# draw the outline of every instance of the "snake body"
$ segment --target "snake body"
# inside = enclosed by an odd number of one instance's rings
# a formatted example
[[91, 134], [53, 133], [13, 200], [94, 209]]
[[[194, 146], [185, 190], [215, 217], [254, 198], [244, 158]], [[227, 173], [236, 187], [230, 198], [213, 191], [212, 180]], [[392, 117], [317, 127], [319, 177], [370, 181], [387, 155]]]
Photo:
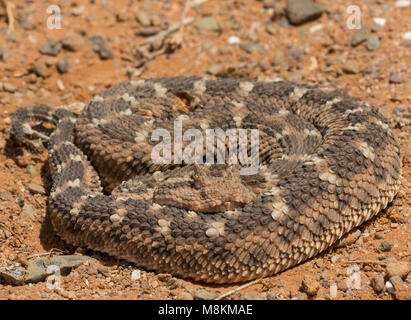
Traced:
[[[79, 116], [65, 110], [39, 106], [22, 108], [13, 115], [12, 132], [17, 141], [28, 141], [24, 123], [30, 120], [48, 121], [57, 124], [48, 141], [49, 162], [53, 183], [49, 199], [49, 213], [55, 232], [68, 243], [100, 251], [148, 269], [211, 283], [234, 283], [272, 275], [310, 258], [329, 247], [349, 231], [375, 215], [389, 203], [398, 191], [401, 174], [400, 148], [385, 119], [374, 106], [341, 92], [283, 81], [266, 81], [254, 79], [210, 79], [194, 77], [159, 78], [128, 82], [99, 93], [84, 107]], [[191, 128], [203, 132], [207, 129], [259, 129], [259, 171], [251, 175], [240, 175], [238, 165], [155, 163], [151, 157], [155, 143], [151, 140], [155, 128], [163, 128], [175, 135], [173, 124], [176, 119], [182, 122], [184, 129]], [[173, 145], [186, 146], [191, 142], [171, 140]], [[178, 155], [172, 151], [173, 160]]]

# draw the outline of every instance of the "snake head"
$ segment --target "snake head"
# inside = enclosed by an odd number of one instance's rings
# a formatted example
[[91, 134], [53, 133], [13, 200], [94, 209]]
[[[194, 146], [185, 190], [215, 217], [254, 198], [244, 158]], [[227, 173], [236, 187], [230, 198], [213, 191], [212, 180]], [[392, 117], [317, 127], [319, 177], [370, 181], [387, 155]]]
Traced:
[[185, 176], [171, 177], [162, 182], [162, 184], [155, 189], [153, 200], [158, 204], [171, 206], [188, 210], [204, 212], [218, 212], [235, 209], [253, 201], [256, 196], [243, 184], [238, 167], [229, 167], [225, 165], [201, 166], [195, 163], [187, 171]]

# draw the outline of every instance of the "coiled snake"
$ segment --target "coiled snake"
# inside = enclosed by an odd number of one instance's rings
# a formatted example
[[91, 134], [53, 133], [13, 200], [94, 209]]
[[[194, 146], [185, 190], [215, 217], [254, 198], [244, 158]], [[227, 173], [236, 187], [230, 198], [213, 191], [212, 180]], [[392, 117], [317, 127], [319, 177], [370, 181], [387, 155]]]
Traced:
[[[354, 227], [373, 217], [391, 201], [397, 192], [401, 175], [400, 148], [385, 119], [375, 108], [360, 100], [339, 92], [282, 81], [265, 81], [253, 79], [209, 79], [198, 77], [177, 77], [142, 80], [124, 83], [100, 93], [85, 106], [79, 116], [65, 110], [41, 106], [22, 108], [12, 116], [12, 133], [19, 142], [28, 143], [33, 130], [27, 130], [24, 123], [30, 120], [52, 121], [57, 127], [48, 139], [49, 162], [53, 183], [49, 199], [49, 214], [56, 232], [68, 243], [104, 252], [148, 269], [202, 281], [218, 283], [239, 282], [272, 275], [312, 257], [328, 247]], [[181, 121], [184, 130], [191, 128], [203, 132], [207, 129], [257, 129], [259, 134], [259, 169], [255, 174], [241, 175], [239, 165], [190, 163], [156, 163], [151, 156], [156, 144], [152, 139], [155, 128], [167, 129], [173, 139], [176, 135], [174, 120]], [[186, 147], [190, 141], [171, 139], [173, 146]], [[174, 150], [171, 154], [174, 161], [178, 155]]]

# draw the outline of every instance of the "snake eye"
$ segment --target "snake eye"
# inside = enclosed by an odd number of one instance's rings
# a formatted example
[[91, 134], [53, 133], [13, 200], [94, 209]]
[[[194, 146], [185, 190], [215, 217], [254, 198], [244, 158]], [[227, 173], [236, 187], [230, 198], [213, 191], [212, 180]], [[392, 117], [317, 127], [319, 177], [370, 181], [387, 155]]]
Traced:
[[197, 181], [193, 181], [191, 184], [192, 188], [194, 188], [196, 190], [200, 190], [201, 188], [201, 184]]

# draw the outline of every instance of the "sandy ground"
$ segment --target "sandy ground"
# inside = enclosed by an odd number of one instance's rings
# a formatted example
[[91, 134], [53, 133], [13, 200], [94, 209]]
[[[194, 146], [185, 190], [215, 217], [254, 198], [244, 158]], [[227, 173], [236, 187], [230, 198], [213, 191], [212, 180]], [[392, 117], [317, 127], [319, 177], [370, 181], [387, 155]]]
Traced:
[[[392, 204], [375, 218], [352, 232], [339, 247], [334, 246], [322, 254], [296, 267], [232, 293], [226, 299], [411, 299], [411, 275], [407, 276], [411, 259], [410, 204], [410, 158], [411, 46], [410, 33], [411, 6], [408, 1], [376, 0], [351, 1], [361, 9], [361, 24], [370, 26], [366, 41], [352, 47], [353, 37], [358, 30], [347, 28], [347, 1], [318, 0], [325, 10], [319, 19], [292, 27], [282, 13], [285, 1], [220, 0], [192, 1], [193, 6], [186, 7], [185, 16], [194, 19], [184, 29], [166, 38], [167, 43], [152, 42], [151, 52], [142, 44], [149, 36], [180, 22], [183, 14], [184, 1], [84, 1], [55, 1], [62, 13], [61, 29], [49, 29], [46, 23], [55, 23], [47, 11], [50, 1], [14, 1], [10, 2], [15, 19], [13, 32], [7, 29], [6, 9], [0, 8], [0, 266], [26, 267], [29, 262], [44, 257], [38, 255], [50, 252], [87, 255], [97, 259], [72, 270], [68, 275], [60, 277], [60, 290], [49, 289], [44, 281], [33, 284], [13, 285], [0, 279], [0, 299], [175, 299], [212, 298], [239, 287], [236, 285], [215, 286], [187, 281], [168, 275], [139, 270], [136, 266], [101, 254], [68, 246], [54, 234], [46, 215], [47, 192], [49, 185], [46, 162], [47, 151], [37, 155], [16, 146], [9, 137], [11, 116], [20, 107], [37, 104], [56, 106], [87, 101], [100, 90], [130, 79], [183, 75], [194, 75], [279, 78], [337, 88], [367, 101], [377, 107], [388, 118], [401, 146], [403, 161], [403, 180], [399, 193]], [[57, 40], [57, 53], [46, 49], [47, 55], [38, 51], [47, 39]], [[211, 31], [203, 30], [197, 24], [205, 17], [212, 17]], [[96, 46], [96, 34], [104, 38], [104, 48]], [[408, 269], [402, 273], [395, 272], [408, 264]], [[378, 288], [376, 279], [382, 282], [382, 287]], [[58, 48], [65, 36], [64, 47]]]

